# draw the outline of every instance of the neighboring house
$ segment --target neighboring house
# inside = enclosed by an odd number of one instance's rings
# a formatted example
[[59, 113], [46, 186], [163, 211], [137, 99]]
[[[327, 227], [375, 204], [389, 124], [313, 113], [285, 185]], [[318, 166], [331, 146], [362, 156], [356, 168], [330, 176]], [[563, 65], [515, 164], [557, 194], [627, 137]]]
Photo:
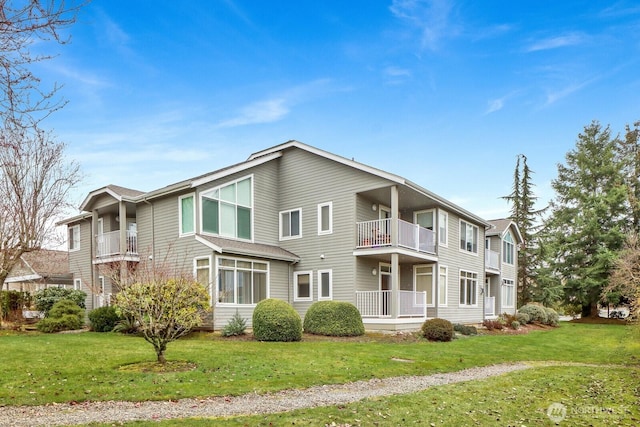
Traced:
[[488, 221], [494, 226], [486, 231], [485, 246], [485, 284], [484, 288], [485, 308], [485, 315], [489, 318], [494, 318], [503, 313], [515, 314], [517, 306], [517, 295], [518, 249], [523, 241], [522, 236], [515, 222], [509, 219], [497, 219]]
[[41, 249], [24, 253], [21, 257], [19, 261], [11, 270], [5, 281], [4, 289], [28, 292], [32, 292], [51, 287], [58, 287], [73, 288], [73, 276], [69, 270], [68, 252], [56, 250]]
[[177, 265], [185, 265], [201, 283], [209, 285], [212, 301], [215, 305], [212, 328], [221, 329], [236, 312], [251, 322], [253, 307], [264, 298], [276, 298], [288, 301], [303, 317], [312, 302], [323, 300], [347, 301], [357, 306], [368, 330], [407, 330], [419, 328], [426, 318], [441, 317], [454, 322], [479, 323], [486, 317], [482, 292], [485, 275], [485, 230], [492, 228], [490, 223], [428, 190], [397, 175], [294, 141], [290, 141], [253, 154], [244, 162], [146, 193], [110, 185], [91, 192], [81, 205], [82, 214], [61, 222], [68, 226], [70, 266], [76, 285], [89, 293], [87, 308], [103, 305], [115, 290], [105, 270], [125, 272], [139, 263], [166, 259], [169, 252]]

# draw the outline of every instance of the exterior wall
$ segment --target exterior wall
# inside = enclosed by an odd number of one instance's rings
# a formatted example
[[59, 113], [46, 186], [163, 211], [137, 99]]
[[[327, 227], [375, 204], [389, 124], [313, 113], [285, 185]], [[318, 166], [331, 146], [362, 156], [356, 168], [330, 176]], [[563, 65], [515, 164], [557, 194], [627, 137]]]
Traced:
[[80, 249], [76, 251], [69, 251], [69, 266], [70, 270], [73, 274], [74, 281], [79, 278], [82, 282], [82, 289], [87, 295], [85, 302], [86, 308], [88, 311], [94, 308], [93, 290], [95, 286], [93, 282], [92, 271], [92, 247], [93, 243], [91, 225], [91, 218], [68, 225], [71, 226], [80, 225]]

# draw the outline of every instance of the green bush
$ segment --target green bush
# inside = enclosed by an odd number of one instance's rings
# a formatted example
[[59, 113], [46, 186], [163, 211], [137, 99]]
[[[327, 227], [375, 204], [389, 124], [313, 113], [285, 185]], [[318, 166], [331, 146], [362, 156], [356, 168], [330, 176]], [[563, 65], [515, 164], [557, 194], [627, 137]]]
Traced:
[[515, 320], [513, 321], [512, 321], [510, 325], [512, 329], [517, 330], [519, 329], [521, 325], [519, 321]]
[[454, 331], [458, 332], [463, 335], [477, 335], [477, 328], [474, 326], [470, 325], [458, 324], [454, 324], [453, 327], [454, 327]]
[[90, 322], [90, 326], [93, 331], [100, 332], [111, 332], [120, 320], [120, 318], [117, 313], [115, 307], [111, 306], [103, 306], [105, 307], [100, 307], [89, 312], [88, 317]]
[[531, 318], [530, 318], [529, 314], [523, 312], [519, 312], [516, 314], [516, 318], [518, 322], [522, 325], [528, 324], [529, 323]]
[[56, 302], [64, 299], [71, 300], [81, 308], [85, 308], [86, 293], [81, 291], [54, 287], [56, 288], [47, 288], [39, 291], [34, 294], [34, 303], [36, 310], [43, 312], [46, 318]]
[[262, 341], [278, 341], [282, 342], [299, 341], [302, 339], [302, 321], [299, 315], [290, 304], [282, 300], [272, 299], [265, 299], [258, 303], [254, 309], [253, 318], [253, 332], [256, 339]]
[[546, 324], [552, 326], [557, 326], [559, 322], [559, 314], [552, 308], [548, 307], [544, 307], [545, 313], [546, 311], [547, 319]]
[[518, 310], [520, 311], [518, 312], [528, 314], [530, 318], [529, 323], [536, 322], [546, 324], [548, 320], [547, 317], [547, 313], [544, 307], [540, 305], [531, 303], [525, 305]]
[[431, 341], [451, 341], [454, 335], [454, 331], [452, 323], [445, 319], [436, 318], [425, 321], [422, 326], [422, 335], [426, 338]]
[[304, 318], [303, 326], [303, 330], [308, 333], [329, 336], [362, 336], [365, 332], [364, 327], [360, 313], [356, 307], [352, 304], [347, 302], [331, 301], [320, 301], [311, 305]]
[[62, 299], [55, 303], [49, 311], [48, 316], [38, 322], [37, 327], [39, 331], [48, 333], [57, 332], [64, 330], [71, 330], [80, 329], [83, 325], [84, 308], [79, 307], [73, 300]]
[[31, 297], [29, 293], [12, 290], [10, 291], [0, 291], [0, 319], [8, 319], [11, 317], [18, 318], [22, 318], [22, 309], [25, 307], [29, 307], [31, 303]]
[[244, 335], [246, 328], [246, 320], [239, 315], [238, 311], [236, 311], [235, 315], [231, 318], [227, 324], [223, 329], [221, 333], [223, 337], [237, 336]]

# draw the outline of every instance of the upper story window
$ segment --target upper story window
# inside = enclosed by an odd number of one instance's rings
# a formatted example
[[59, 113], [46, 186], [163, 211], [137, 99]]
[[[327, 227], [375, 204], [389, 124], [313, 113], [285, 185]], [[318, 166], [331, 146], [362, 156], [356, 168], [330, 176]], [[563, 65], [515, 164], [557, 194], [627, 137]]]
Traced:
[[179, 213], [180, 235], [184, 235], [193, 234], [195, 231], [195, 197], [193, 193], [188, 195], [180, 196], [179, 199]]
[[80, 225], [75, 225], [68, 228], [68, 251], [76, 251], [80, 249]]
[[508, 264], [514, 265], [515, 249], [515, 244], [512, 235], [509, 231], [503, 238], [503, 263]]
[[299, 208], [297, 209], [280, 212], [280, 239], [283, 240], [288, 239], [297, 238], [301, 237], [301, 209]]
[[326, 202], [328, 203], [318, 204], [318, 233], [319, 235], [332, 233], [332, 202]]
[[460, 250], [478, 254], [478, 227], [469, 223], [465, 221], [461, 220], [460, 223]]
[[442, 246], [448, 246], [448, 213], [439, 209], [438, 218], [438, 243]]
[[414, 219], [415, 223], [422, 227], [434, 231], [434, 210], [427, 210], [425, 211], [414, 212]]
[[219, 236], [251, 240], [252, 236], [252, 177], [247, 177], [204, 192], [201, 194], [202, 232], [220, 235]]

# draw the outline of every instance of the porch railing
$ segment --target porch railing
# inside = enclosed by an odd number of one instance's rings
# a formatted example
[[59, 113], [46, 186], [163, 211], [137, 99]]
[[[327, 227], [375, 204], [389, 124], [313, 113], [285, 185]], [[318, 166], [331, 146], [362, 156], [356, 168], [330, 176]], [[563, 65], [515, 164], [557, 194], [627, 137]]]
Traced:
[[[120, 230], [115, 230], [117, 231], [107, 232], [97, 236], [96, 257], [103, 257], [117, 255], [122, 255], [120, 247]], [[138, 254], [137, 243], [137, 232], [126, 230], [126, 237], [125, 254], [131, 254], [136, 255]]]
[[495, 297], [485, 297], [485, 315], [488, 316], [494, 316], [495, 314]]
[[[391, 317], [393, 300], [391, 291], [387, 290], [383, 291], [356, 291], [356, 306], [360, 312], [362, 317], [375, 318], [387, 318]], [[415, 316], [426, 317], [426, 292], [402, 291], [398, 291], [398, 298], [396, 302], [398, 305], [398, 316]]]
[[499, 254], [498, 252], [487, 249], [485, 251], [485, 268], [499, 269]]
[[[398, 220], [398, 239], [397, 246], [411, 249], [416, 251], [436, 254], [435, 235], [433, 231], [408, 222], [403, 220]], [[359, 248], [366, 248], [392, 246], [391, 233], [392, 219], [382, 219], [367, 221], [357, 223], [357, 242], [356, 246]]]

